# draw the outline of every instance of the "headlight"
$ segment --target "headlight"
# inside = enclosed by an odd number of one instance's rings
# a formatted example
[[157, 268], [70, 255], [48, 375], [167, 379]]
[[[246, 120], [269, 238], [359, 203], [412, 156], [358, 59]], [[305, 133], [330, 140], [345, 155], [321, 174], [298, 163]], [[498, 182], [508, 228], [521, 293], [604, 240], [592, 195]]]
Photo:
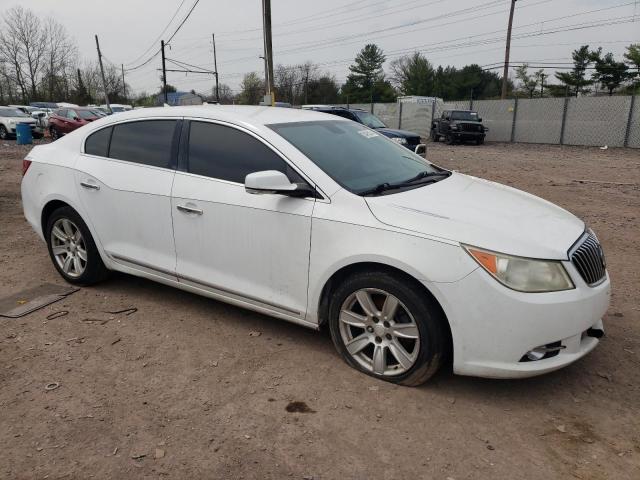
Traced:
[[391, 140], [401, 145], [406, 145], [407, 143], [407, 142], [406, 138], [398, 137], [392, 137]]
[[465, 250], [469, 253], [474, 260], [497, 280], [504, 285], [514, 290], [525, 292], [548, 292], [574, 289], [574, 285], [560, 261], [540, 260], [513, 256], [485, 250], [470, 246], [464, 246]]

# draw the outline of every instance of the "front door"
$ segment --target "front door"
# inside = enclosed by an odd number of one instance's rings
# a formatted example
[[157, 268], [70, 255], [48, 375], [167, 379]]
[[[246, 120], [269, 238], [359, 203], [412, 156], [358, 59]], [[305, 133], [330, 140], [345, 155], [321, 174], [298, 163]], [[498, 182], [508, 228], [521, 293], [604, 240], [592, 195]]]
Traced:
[[266, 309], [290, 317], [304, 318], [306, 307], [311, 227], [311, 217], [315, 203], [313, 199], [295, 198], [272, 194], [256, 195], [245, 192], [244, 176], [257, 171], [277, 170], [287, 174], [292, 181], [303, 180], [276, 152], [252, 134], [231, 126], [201, 121], [192, 121], [190, 125], [185, 170], [176, 172], [172, 196], [172, 210], [177, 259], [176, 271], [180, 281], [203, 290], [234, 300], [246, 306]]
[[85, 144], [85, 151], [76, 164], [76, 183], [82, 203], [104, 249], [116, 262], [141, 270], [175, 278], [175, 251], [171, 213], [171, 188], [175, 173], [172, 148], [177, 140], [178, 121], [169, 119], [126, 122], [105, 128], [89, 136]]

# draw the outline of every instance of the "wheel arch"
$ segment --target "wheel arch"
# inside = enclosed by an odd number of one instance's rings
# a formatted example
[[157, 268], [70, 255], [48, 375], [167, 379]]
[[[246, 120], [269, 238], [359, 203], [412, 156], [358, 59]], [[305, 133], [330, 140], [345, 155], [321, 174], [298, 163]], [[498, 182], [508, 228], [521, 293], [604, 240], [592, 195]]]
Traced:
[[414, 276], [400, 268], [376, 261], [359, 261], [341, 267], [332, 274], [323, 285], [317, 304], [317, 315], [318, 326], [321, 328], [327, 324], [329, 315], [329, 307], [331, 296], [339, 284], [350, 275], [361, 272], [369, 272], [374, 271], [389, 274], [403, 278], [406, 282], [424, 293], [430, 300], [433, 305], [439, 310], [445, 329], [448, 355], [452, 355], [453, 349], [453, 338], [451, 326], [446, 314], [442, 306], [434, 294], [421, 282]]

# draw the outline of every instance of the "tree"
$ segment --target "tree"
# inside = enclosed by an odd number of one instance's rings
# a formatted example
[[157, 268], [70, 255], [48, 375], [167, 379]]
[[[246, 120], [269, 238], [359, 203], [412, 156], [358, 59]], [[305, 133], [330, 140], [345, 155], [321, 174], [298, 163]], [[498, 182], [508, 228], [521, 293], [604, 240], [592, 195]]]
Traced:
[[516, 79], [520, 81], [522, 89], [525, 91], [529, 98], [533, 98], [535, 92], [538, 86], [541, 82], [541, 79], [543, 74], [543, 70], [538, 70], [532, 75], [528, 75], [528, 65], [526, 63], [516, 68]]
[[433, 95], [435, 83], [435, 70], [428, 60], [419, 52], [415, 52], [414, 54], [398, 58], [391, 63], [392, 80], [399, 92], [405, 95], [412, 95], [429, 96]]
[[602, 58], [598, 55], [595, 65], [595, 72], [592, 77], [594, 81], [599, 83], [608, 90], [609, 97], [614, 93], [612, 92], [630, 77], [628, 73], [628, 66], [623, 62], [616, 62], [612, 53], [608, 53]]
[[307, 102], [312, 104], [319, 103], [323, 104], [332, 103], [337, 103], [339, 99], [339, 87], [334, 76], [328, 74], [324, 74], [318, 78], [309, 81], [307, 88]]
[[265, 84], [263, 79], [255, 72], [252, 72], [245, 75], [241, 84], [241, 91], [238, 97], [238, 104], [256, 105], [260, 103], [263, 94], [265, 90]]
[[349, 68], [350, 72], [345, 83], [342, 88], [342, 94], [349, 97], [349, 101], [353, 103], [364, 102], [392, 102], [395, 98], [395, 92], [392, 86], [385, 78], [384, 71], [382, 67], [386, 58], [382, 50], [374, 44], [367, 44], [357, 55], [354, 62]]
[[[220, 83], [218, 87], [219, 98], [220, 104], [232, 104], [234, 101], [234, 97], [233, 92], [229, 85], [222, 83]], [[216, 89], [215, 85], [212, 89], [212, 99], [215, 100], [216, 98]]]
[[85, 105], [93, 103], [93, 99], [89, 94], [83, 82], [81, 72], [79, 68], [77, 70], [76, 84], [72, 92], [71, 97], [72, 102], [79, 105]]
[[624, 57], [626, 61], [635, 71], [629, 72], [629, 76], [633, 81], [635, 87], [640, 85], [640, 43], [638, 44], [632, 44], [627, 47], [627, 51], [625, 52]]
[[557, 79], [573, 90], [576, 97], [580, 93], [586, 93], [589, 91], [587, 87], [593, 83], [593, 80], [586, 78], [586, 70], [594, 61], [599, 55], [599, 51], [591, 52], [588, 45], [583, 45], [578, 49], [573, 51], [572, 55], [574, 66], [570, 72], [559, 72], [555, 75]]

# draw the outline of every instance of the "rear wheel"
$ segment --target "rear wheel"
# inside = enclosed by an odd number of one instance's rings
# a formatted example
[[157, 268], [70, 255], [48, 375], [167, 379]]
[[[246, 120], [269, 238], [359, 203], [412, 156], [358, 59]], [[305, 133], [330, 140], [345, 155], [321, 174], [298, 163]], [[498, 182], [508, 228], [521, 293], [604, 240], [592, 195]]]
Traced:
[[411, 386], [415, 386], [425, 382], [437, 371], [442, 361], [445, 344], [442, 313], [425, 293], [400, 276], [390, 275], [386, 272], [363, 272], [352, 276], [342, 283], [333, 294], [329, 312], [329, 319], [332, 338], [337, 350], [349, 365], [371, 376], [391, 382]]
[[439, 138], [435, 128], [432, 128], [430, 134], [430, 138], [432, 142], [438, 142]]
[[0, 125], [0, 139], [4, 140], [8, 139], [8, 132], [5, 126], [4, 125]]
[[97, 283], [105, 279], [108, 275], [108, 271], [101, 259], [94, 241], [85, 223], [76, 211], [67, 206], [59, 208], [52, 213], [47, 221], [45, 236], [51, 258], [55, 267], [63, 278], [70, 283], [82, 285], [89, 285]]
[[60, 135], [57, 128], [53, 126], [51, 126], [50, 129], [50, 135], [53, 141], [57, 140], [60, 136]]

